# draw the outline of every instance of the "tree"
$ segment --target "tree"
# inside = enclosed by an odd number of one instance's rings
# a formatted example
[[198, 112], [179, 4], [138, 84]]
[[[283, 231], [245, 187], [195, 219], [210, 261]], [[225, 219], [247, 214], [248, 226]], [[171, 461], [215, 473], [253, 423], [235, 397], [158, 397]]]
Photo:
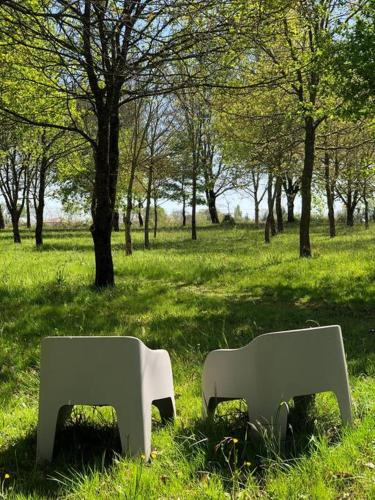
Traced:
[[43, 244], [43, 231], [45, 200], [47, 188], [58, 178], [57, 166], [65, 161], [74, 160], [74, 164], [79, 162], [78, 153], [82, 155], [82, 149], [84, 145], [70, 134], [63, 131], [48, 129], [36, 129], [36, 150], [33, 155], [33, 164], [29, 174], [30, 180], [29, 192], [31, 190], [36, 222], [35, 229], [35, 241], [37, 248]]
[[279, 78], [279, 86], [289, 96], [294, 99], [293, 111], [297, 119], [301, 120], [304, 133], [304, 156], [301, 180], [301, 196], [302, 200], [300, 230], [300, 257], [311, 257], [310, 227], [311, 211], [311, 189], [314, 167], [317, 129], [331, 111], [331, 102], [325, 90], [327, 82], [331, 76], [327, 59], [328, 55], [325, 50], [329, 42], [333, 41], [337, 27], [337, 20], [344, 21], [350, 16], [347, 9], [337, 0], [302, 0], [295, 3], [286, 2], [281, 4], [278, 15], [270, 21], [266, 15], [262, 17], [262, 37], [251, 37], [251, 42], [259, 49], [257, 78], [260, 70], [264, 75], [272, 75]]
[[30, 162], [31, 154], [20, 150], [8, 143], [7, 150], [0, 160], [0, 189], [5, 201], [12, 222], [13, 238], [15, 243], [21, 243], [21, 238], [19, 230], [19, 222], [25, 203], [27, 183], [26, 180], [26, 173], [30, 166]]
[[183, 113], [184, 124], [187, 135], [190, 154], [192, 192], [191, 201], [191, 217], [192, 223], [191, 232], [192, 240], [197, 240], [197, 232], [196, 215], [198, 199], [198, 179], [201, 172], [201, 157], [203, 137], [204, 113], [204, 109], [202, 108], [200, 96], [198, 91], [189, 93], [180, 91], [177, 95], [179, 103]]
[[370, 125], [365, 121], [352, 122], [336, 119], [326, 121], [317, 139], [317, 157], [322, 164], [321, 175], [318, 168], [316, 179], [317, 185], [323, 185], [326, 194], [328, 213], [330, 237], [334, 237], [336, 233], [335, 218], [335, 200], [340, 200], [346, 208], [347, 214], [347, 225], [352, 226], [354, 222], [354, 214], [361, 201], [366, 205], [363, 196], [364, 192], [366, 198], [372, 192], [370, 171], [374, 160], [374, 144]]
[[241, 206], [237, 204], [234, 211], [234, 219], [237, 221], [241, 221], [242, 219], [242, 212], [240, 207]]
[[4, 218], [2, 206], [0, 204], [0, 230], [6, 229], [5, 228], [5, 220]]
[[282, 182], [284, 190], [287, 200], [287, 223], [295, 223], [294, 205], [295, 207], [295, 199], [300, 190], [300, 184], [301, 180], [298, 175], [293, 175], [293, 171], [292, 173], [289, 169], [283, 176]]
[[[111, 236], [113, 213], [116, 203], [116, 194], [119, 165], [119, 111], [122, 105], [147, 96], [168, 92], [177, 85], [172, 62], [195, 58], [194, 48], [197, 40], [213, 38], [211, 49], [224, 50], [226, 43], [218, 28], [226, 30], [227, 24], [225, 17], [217, 15], [220, 4], [225, 2], [212, 1], [187, 3], [179, 0], [172, 4], [167, 0], [156, 3], [149, 0], [126, 1], [112, 0], [101, 2], [90, 0], [71, 2], [56, 0], [49, 2], [28, 0], [21, 3], [15, 0], [5, 0], [1, 3], [0, 16], [0, 31], [3, 38], [10, 41], [14, 51], [19, 47], [27, 54], [27, 67], [47, 77], [48, 82], [37, 77], [33, 83], [49, 92], [52, 101], [61, 102], [61, 97], [66, 104], [66, 121], [43, 119], [30, 113], [26, 115], [14, 108], [6, 95], [1, 97], [1, 109], [30, 124], [76, 132], [86, 139], [92, 147], [95, 167], [95, 176], [92, 209], [93, 223], [91, 227], [95, 253], [96, 272], [95, 283], [99, 288], [114, 285], [114, 274], [111, 247]], [[95, 121], [94, 134], [86, 129], [82, 113], [92, 113]], [[86, 105], [86, 110], [79, 106], [82, 102]], [[177, 86], [187, 85], [179, 81]]]
[[136, 178], [136, 172], [140, 167], [141, 162], [145, 160], [143, 157], [145, 153], [147, 130], [151, 121], [152, 111], [152, 107], [147, 105], [146, 101], [138, 100], [127, 105], [132, 110], [127, 110], [129, 122], [125, 128], [125, 138], [123, 150], [124, 154], [122, 158], [125, 165], [124, 172], [126, 179], [126, 199], [124, 223], [125, 225], [125, 251], [126, 255], [132, 255], [132, 244], [131, 231], [133, 203], [133, 189]]
[[375, 66], [374, 56], [375, 50], [374, 21], [375, 15], [375, 0], [370, 0], [360, 3], [357, 9], [353, 11], [350, 21], [342, 25], [340, 32], [340, 37], [335, 37], [327, 48], [328, 53], [334, 78], [332, 84], [334, 91], [343, 101], [341, 108], [345, 114], [355, 118], [364, 116], [373, 117], [375, 102], [375, 86], [374, 82]]
[[[155, 188], [155, 179], [168, 176], [165, 172], [165, 167], [168, 162], [170, 146], [170, 141], [174, 131], [173, 120], [173, 113], [170, 113], [170, 104], [169, 99], [155, 97], [149, 102], [150, 112], [150, 118], [149, 125], [146, 132], [146, 158], [145, 162], [146, 176], [146, 184], [145, 188], [146, 196], [146, 202], [144, 226], [144, 246], [147, 250], [151, 248], [149, 235], [151, 204], [152, 195]], [[154, 218], [157, 213], [154, 209]]]

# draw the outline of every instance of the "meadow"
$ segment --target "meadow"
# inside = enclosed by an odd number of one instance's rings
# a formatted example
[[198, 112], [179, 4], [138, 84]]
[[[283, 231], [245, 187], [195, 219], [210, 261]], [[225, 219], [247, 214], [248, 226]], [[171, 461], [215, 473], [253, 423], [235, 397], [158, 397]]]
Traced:
[[[45, 498], [210, 499], [232, 498], [317, 499], [375, 499], [375, 377], [375, 227], [365, 230], [361, 227], [348, 228], [340, 225], [336, 239], [328, 239], [326, 225], [315, 223], [312, 232], [314, 258], [298, 258], [298, 227], [288, 227], [267, 246], [263, 242], [263, 233], [250, 225], [238, 225], [234, 228], [200, 227], [197, 241], [191, 241], [188, 230], [167, 228], [160, 231], [149, 252], [142, 249], [142, 232], [134, 231], [134, 255], [126, 258], [123, 248], [123, 232], [113, 235], [116, 288], [99, 292], [92, 288], [94, 265], [91, 237], [87, 229], [47, 229], [43, 250], [35, 250], [32, 232], [22, 230], [23, 244], [14, 246], [9, 230], [0, 234], [0, 498]], [[57, 435], [54, 463], [44, 468], [35, 467], [40, 341], [46, 335], [131, 335], [139, 337], [151, 348], [166, 348], [171, 355], [175, 384], [177, 415], [175, 424], [162, 427], [155, 411], [153, 426], [153, 452], [150, 463], [121, 457], [114, 412], [109, 408], [77, 408], [70, 422]], [[354, 404], [354, 424], [352, 428], [342, 428], [335, 399], [329, 394], [318, 395], [305, 418], [301, 418], [297, 406], [290, 411], [290, 432], [286, 449], [282, 452], [268, 436], [254, 441], [248, 438], [244, 405], [240, 402], [222, 404], [214, 423], [202, 421], [200, 389], [202, 362], [210, 350], [222, 347], [240, 347], [260, 333], [328, 324], [340, 324], [343, 332]]]

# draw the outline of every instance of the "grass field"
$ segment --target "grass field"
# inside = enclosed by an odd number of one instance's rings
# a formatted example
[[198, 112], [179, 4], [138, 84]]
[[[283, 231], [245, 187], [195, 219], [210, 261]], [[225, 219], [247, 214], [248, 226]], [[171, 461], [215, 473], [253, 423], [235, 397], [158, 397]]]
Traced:
[[[116, 288], [102, 292], [93, 291], [93, 250], [88, 230], [47, 230], [43, 251], [35, 250], [31, 233], [23, 232], [24, 242], [19, 246], [13, 245], [10, 232], [0, 233], [0, 497], [36, 498], [47, 497], [91, 498], [188, 499], [192, 498], [375, 499], [375, 333], [369, 333], [375, 326], [375, 229], [338, 227], [339, 236], [331, 241], [323, 224], [313, 227], [314, 259], [297, 258], [298, 237], [296, 228], [289, 228], [265, 247], [262, 233], [249, 226], [238, 226], [232, 229], [202, 228], [195, 243], [190, 240], [188, 231], [168, 229], [160, 232], [151, 251], [142, 251], [142, 233], [134, 231], [135, 254], [126, 258], [122, 250], [123, 234], [114, 234], [114, 257], [116, 272]], [[55, 461], [48, 469], [37, 469], [35, 463], [39, 353], [41, 339], [48, 335], [132, 335], [140, 337], [151, 347], [164, 347], [170, 352], [173, 365], [178, 416], [174, 426], [160, 427], [156, 411], [153, 429], [153, 455], [150, 463], [120, 458], [114, 412], [110, 408], [76, 409], [72, 421], [57, 436]], [[200, 393], [201, 367], [206, 354], [213, 349], [226, 346], [239, 347], [263, 332], [327, 324], [340, 324], [343, 330], [354, 402], [355, 422], [352, 429], [342, 429], [335, 400], [330, 394], [319, 395], [307, 418], [302, 420], [296, 408], [290, 414], [293, 431], [283, 455], [270, 440], [255, 443], [246, 439], [246, 421], [241, 403], [223, 404], [213, 426], [202, 421]]]

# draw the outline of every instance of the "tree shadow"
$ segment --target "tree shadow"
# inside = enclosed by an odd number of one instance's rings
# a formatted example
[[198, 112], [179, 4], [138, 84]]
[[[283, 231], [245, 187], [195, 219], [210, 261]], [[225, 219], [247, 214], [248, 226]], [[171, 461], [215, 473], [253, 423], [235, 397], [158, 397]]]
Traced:
[[[53, 282], [45, 284], [19, 301], [20, 290], [1, 287], [2, 307], [1, 316], [3, 345], [7, 347], [0, 354], [0, 376], [2, 383], [1, 392], [23, 387], [22, 377], [28, 373], [37, 378], [40, 342], [43, 337], [50, 335], [128, 335], [137, 336], [152, 348], [164, 348], [171, 352], [172, 360], [194, 361], [193, 365], [199, 374], [201, 363], [210, 350], [227, 347], [236, 348], [247, 344], [256, 336], [262, 333], [331, 324], [341, 324], [350, 373], [354, 375], [362, 374], [371, 376], [375, 375], [375, 335], [370, 333], [375, 324], [375, 297], [370, 293], [355, 293], [351, 290], [352, 297], [348, 300], [342, 288], [338, 289], [327, 280], [309, 286], [275, 285], [265, 286], [254, 282], [251, 288], [230, 296], [215, 293], [214, 289], [203, 289], [191, 283], [176, 284], [172, 308], [166, 310], [164, 304], [170, 302], [169, 289], [163, 282], [158, 282], [161, 273], [149, 277], [147, 287], [141, 286], [135, 272], [131, 283], [98, 293], [84, 286], [70, 286]], [[215, 279], [221, 269], [206, 269], [202, 282]]]

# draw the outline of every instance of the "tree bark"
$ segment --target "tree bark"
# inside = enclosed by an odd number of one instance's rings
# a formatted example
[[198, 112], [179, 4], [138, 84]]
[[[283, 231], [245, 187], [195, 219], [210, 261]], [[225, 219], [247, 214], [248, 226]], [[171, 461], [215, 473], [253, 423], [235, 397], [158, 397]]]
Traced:
[[212, 224], [218, 224], [219, 220], [216, 205], [216, 197], [215, 192], [211, 189], [207, 190], [206, 191], [206, 198], [210, 216]]
[[289, 223], [293, 223], [295, 222], [294, 207], [294, 196], [293, 198], [289, 196], [287, 198], [287, 222]]
[[330, 159], [327, 151], [324, 158], [325, 172], [325, 183], [327, 202], [328, 213], [329, 225], [329, 233], [331, 238], [336, 236], [335, 218], [334, 207], [334, 190], [332, 184], [330, 173]]
[[185, 227], [186, 225], [186, 199], [185, 194], [183, 194], [182, 207], [182, 226]]
[[138, 203], [138, 216], [139, 226], [142, 227], [144, 226], [144, 223], [142, 215], [142, 203], [140, 200]]
[[5, 228], [5, 222], [3, 214], [3, 211], [1, 205], [0, 206], [0, 230], [6, 229]]
[[[109, 152], [109, 168], [110, 172], [109, 179], [109, 191], [112, 210], [113, 212], [115, 210], [116, 204], [117, 184], [119, 167], [119, 133], [120, 127], [119, 112], [116, 106], [113, 111], [110, 118]], [[118, 96], [115, 96], [115, 99], [118, 99]]]
[[352, 227], [354, 226], [354, 219], [355, 205], [351, 203], [347, 205], [347, 215], [346, 222], [347, 226]]
[[36, 220], [35, 233], [35, 243], [37, 247], [42, 246], [43, 242], [43, 231], [44, 217], [45, 199], [46, 181], [46, 177], [48, 166], [48, 161], [44, 156], [41, 161], [39, 176], [39, 186], [37, 198], [37, 202], [34, 204]]
[[119, 232], [120, 230], [119, 224], [120, 216], [118, 210], [113, 210], [112, 228], [114, 232]]
[[311, 257], [310, 231], [311, 211], [311, 186], [315, 155], [315, 128], [313, 118], [308, 115], [305, 119], [305, 133], [304, 156], [304, 164], [301, 182], [301, 192], [302, 202], [300, 228], [300, 257]]
[[114, 286], [114, 272], [112, 255], [111, 240], [113, 217], [113, 213], [115, 206], [119, 159], [119, 150], [118, 146], [119, 136], [119, 116], [118, 111], [119, 89], [113, 86], [105, 104], [98, 96], [97, 106], [99, 106], [97, 111], [98, 117], [97, 145], [94, 151], [95, 169], [93, 218], [91, 229], [94, 244], [95, 260], [95, 286], [99, 288]]
[[158, 224], [158, 220], [157, 203], [157, 199], [158, 198], [154, 197], [154, 238], [158, 237], [157, 236]]
[[259, 218], [260, 210], [259, 206], [260, 204], [258, 200], [256, 199], [254, 199], [255, 209], [255, 214], [254, 212], [255, 220], [255, 226], [258, 230], [259, 226]]
[[277, 232], [283, 232], [284, 228], [283, 222], [282, 203], [281, 205], [282, 195], [282, 179], [279, 175], [276, 180], [276, 187], [275, 185], [276, 192], [276, 204], [277, 226]]
[[284, 178], [283, 183], [284, 190], [287, 200], [287, 223], [295, 223], [294, 207], [295, 203], [295, 198], [300, 189], [299, 180], [293, 181], [293, 177], [287, 174], [286, 174]]
[[102, 288], [114, 285], [114, 275], [111, 242], [113, 211], [109, 182], [110, 175], [109, 158], [109, 124], [106, 119], [98, 120], [98, 135], [97, 146], [95, 154], [95, 205], [93, 221], [91, 229], [94, 245], [96, 270], [95, 279], [95, 287]]
[[132, 200], [127, 199], [127, 204], [125, 216], [125, 252], [127, 256], [133, 255], [132, 254], [132, 246], [131, 227], [132, 223], [131, 219], [132, 211]]
[[273, 194], [273, 175], [269, 172], [268, 179], [267, 190], [268, 212], [265, 227], [265, 243], [270, 243], [270, 233], [273, 237], [276, 234], [274, 214], [273, 215], [274, 206], [275, 194]]
[[196, 160], [197, 159], [193, 158], [192, 180], [192, 240], [197, 240], [196, 218], [197, 193], [197, 169]]
[[125, 216], [125, 252], [127, 256], [132, 255], [133, 250], [132, 248], [131, 227], [132, 223], [131, 218], [132, 218], [133, 200], [132, 202], [133, 196], [133, 188], [137, 163], [137, 162], [133, 160], [131, 166], [130, 174], [128, 183], [127, 194], [127, 202]]
[[146, 206], [145, 210], [144, 231], [144, 245], [145, 249], [150, 249], [149, 229], [150, 221], [151, 199], [152, 190], [153, 176], [153, 165], [151, 161], [149, 168], [146, 195]]
[[31, 227], [31, 221], [30, 206], [30, 202], [29, 189], [27, 189], [26, 196], [26, 226], [29, 230]]
[[364, 200], [365, 210], [364, 214], [365, 220], [365, 229], [369, 229], [369, 204], [366, 196], [364, 196]]
[[14, 243], [21, 243], [21, 238], [19, 230], [19, 224], [20, 214], [18, 213], [11, 213], [11, 220], [12, 224], [13, 236]]

